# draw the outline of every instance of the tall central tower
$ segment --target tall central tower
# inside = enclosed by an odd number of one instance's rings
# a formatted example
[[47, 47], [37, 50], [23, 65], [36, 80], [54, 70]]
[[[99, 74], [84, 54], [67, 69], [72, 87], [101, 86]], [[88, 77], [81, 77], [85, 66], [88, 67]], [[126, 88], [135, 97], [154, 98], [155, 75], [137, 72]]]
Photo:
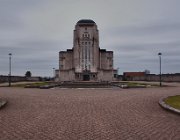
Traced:
[[92, 72], [97, 72], [97, 70], [99, 67], [99, 35], [96, 23], [94, 21], [90, 20], [82, 20], [78, 21], [75, 27], [74, 34], [73, 48], [74, 52], [74, 63], [75, 71], [76, 73], [80, 73], [85, 72], [83, 73]]

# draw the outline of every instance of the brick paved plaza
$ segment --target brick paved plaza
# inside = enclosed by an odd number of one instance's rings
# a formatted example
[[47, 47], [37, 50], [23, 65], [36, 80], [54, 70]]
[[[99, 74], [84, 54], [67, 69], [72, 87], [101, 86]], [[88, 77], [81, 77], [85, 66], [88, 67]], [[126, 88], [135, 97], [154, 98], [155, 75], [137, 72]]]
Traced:
[[0, 140], [56, 140], [118, 140], [122, 139], [127, 140], [150, 140], [148, 139], [157, 140], [180, 140], [180, 116], [164, 110], [158, 105], [158, 100], [162, 97], [169, 95], [173, 95], [180, 94], [180, 87], [167, 87], [165, 88], [130, 89], [50, 89], [46, 90], [40, 89], [6, 88], [0, 88], [0, 98], [4, 98], [8, 100], [8, 103], [6, 107], [0, 110]]

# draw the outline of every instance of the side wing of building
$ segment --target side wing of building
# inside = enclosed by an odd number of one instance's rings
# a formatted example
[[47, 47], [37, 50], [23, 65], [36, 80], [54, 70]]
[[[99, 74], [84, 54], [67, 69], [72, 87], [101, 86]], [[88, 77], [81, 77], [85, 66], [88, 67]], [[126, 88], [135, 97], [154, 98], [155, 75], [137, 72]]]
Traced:
[[71, 49], [66, 50], [68, 51], [60, 51], [59, 54], [59, 78], [60, 81], [73, 81], [75, 77], [74, 71], [73, 68], [73, 50]]

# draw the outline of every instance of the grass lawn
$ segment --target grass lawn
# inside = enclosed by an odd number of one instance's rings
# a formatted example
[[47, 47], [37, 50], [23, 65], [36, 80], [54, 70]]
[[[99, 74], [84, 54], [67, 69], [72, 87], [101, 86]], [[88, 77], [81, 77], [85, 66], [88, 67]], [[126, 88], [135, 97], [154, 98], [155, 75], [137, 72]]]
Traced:
[[47, 82], [35, 82], [33, 83], [29, 83], [19, 84], [15, 84], [11, 86], [14, 87], [21, 87], [32, 86], [36, 86], [34, 87], [38, 86], [42, 86], [50, 84]]
[[129, 87], [138, 87], [142, 86], [146, 87], [147, 86], [156, 87], [160, 86], [158, 84], [148, 83], [132, 82], [121, 82], [121, 84], [125, 84]]
[[165, 98], [165, 103], [177, 109], [180, 109], [180, 95], [175, 95], [177, 96], [172, 96], [167, 98], [166, 100]]

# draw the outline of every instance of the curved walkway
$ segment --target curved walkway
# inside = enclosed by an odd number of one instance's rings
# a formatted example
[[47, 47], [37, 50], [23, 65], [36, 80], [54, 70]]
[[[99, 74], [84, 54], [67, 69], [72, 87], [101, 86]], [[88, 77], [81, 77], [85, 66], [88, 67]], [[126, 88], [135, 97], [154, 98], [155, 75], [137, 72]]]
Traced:
[[162, 140], [168, 139], [177, 140], [180, 138], [180, 116], [164, 110], [158, 105], [159, 99], [167, 96], [180, 94], [180, 87], [168, 87], [164, 88], [131, 89], [51, 89], [47, 90], [39, 89], [4, 88], [0, 88], [0, 96], [8, 100], [7, 106], [0, 111], [0, 140], [32, 139], [55, 140], [112, 140], [127, 139], [132, 140], [136, 139], [141, 140], [156, 140], [154, 139]]

